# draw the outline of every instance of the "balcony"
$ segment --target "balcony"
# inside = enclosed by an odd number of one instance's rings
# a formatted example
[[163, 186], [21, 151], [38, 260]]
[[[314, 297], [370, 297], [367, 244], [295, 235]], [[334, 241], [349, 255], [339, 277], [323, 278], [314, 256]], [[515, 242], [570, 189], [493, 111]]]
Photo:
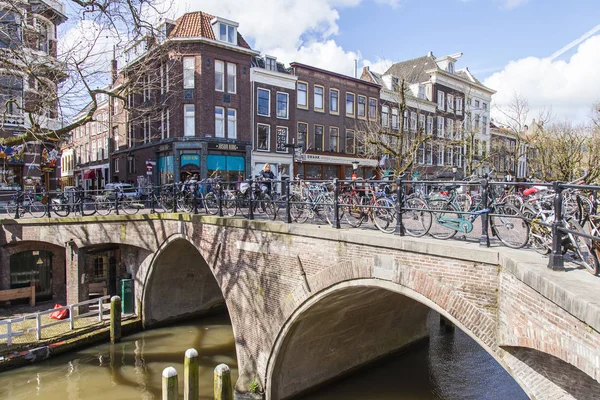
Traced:
[[24, 115], [20, 115], [8, 114], [7, 115], [3, 115], [0, 121], [3, 126], [10, 127], [24, 127], [25, 123], [25, 120]]

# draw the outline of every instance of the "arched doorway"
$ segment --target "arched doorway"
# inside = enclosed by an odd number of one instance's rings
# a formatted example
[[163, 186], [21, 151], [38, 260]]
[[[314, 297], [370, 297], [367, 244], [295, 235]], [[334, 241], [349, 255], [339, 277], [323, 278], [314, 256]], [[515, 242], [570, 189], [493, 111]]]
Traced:
[[187, 240], [180, 237], [169, 241], [156, 253], [150, 266], [144, 287], [142, 298], [142, 314], [144, 326], [152, 326], [190, 317], [204, 313], [215, 307], [226, 304], [220, 287], [206, 261], [197, 249]]

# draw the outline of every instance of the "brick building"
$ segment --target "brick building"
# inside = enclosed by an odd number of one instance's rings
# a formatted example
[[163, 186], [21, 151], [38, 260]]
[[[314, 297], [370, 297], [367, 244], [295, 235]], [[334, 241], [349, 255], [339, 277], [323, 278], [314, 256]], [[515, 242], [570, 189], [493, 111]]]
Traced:
[[[369, 82], [378, 83], [383, 87], [382, 100], [390, 105], [390, 125], [392, 130], [401, 123], [409, 135], [420, 129], [432, 137], [416, 151], [416, 162], [412, 169], [422, 178], [433, 178], [448, 175], [454, 166], [464, 173], [485, 172], [489, 169], [489, 163], [483, 161], [490, 150], [490, 136], [489, 129], [491, 97], [495, 92], [482, 84], [467, 69], [455, 70], [455, 64], [462, 53], [436, 58], [431, 52], [425, 56], [395, 63], [382, 74], [364, 68], [361, 78]], [[408, 88], [405, 93], [408, 109], [403, 116], [395, 116], [393, 113], [399, 98], [398, 93], [403, 80]], [[476, 155], [471, 158], [468, 154]], [[382, 122], [387, 118], [383, 116]]]
[[[57, 103], [46, 100], [55, 98], [56, 84], [65, 78], [57, 59], [57, 26], [66, 21], [65, 11], [62, 3], [57, 1], [28, 0], [21, 2], [0, 3], [0, 71], [0, 110], [0, 138], [23, 134], [34, 125], [41, 129], [58, 129], [61, 125], [58, 116]], [[9, 146], [0, 146], [0, 189], [13, 189], [18, 188], [31, 189], [39, 182], [49, 188], [55, 188], [58, 177], [57, 169], [60, 159], [54, 142], [29, 141], [25, 143]]]
[[290, 64], [293, 74], [297, 76], [296, 111], [296, 143], [302, 148], [303, 154], [294, 166], [294, 173], [306, 178], [315, 180], [339, 178], [350, 179], [352, 175], [352, 162], [359, 162], [359, 176], [370, 178], [373, 170], [378, 164], [378, 160], [365, 158], [363, 145], [357, 138], [357, 132], [366, 127], [370, 121], [377, 121], [379, 107], [380, 85], [295, 62]]
[[253, 174], [258, 175], [266, 162], [270, 163], [276, 178], [289, 178], [293, 172], [294, 147], [296, 127], [296, 82], [298, 77], [294, 75], [273, 57], [266, 55], [262, 57], [254, 57], [251, 71], [253, 112], [252, 116], [254, 133], [253, 140]]
[[119, 71], [132, 89], [128, 89], [128, 103], [123, 112], [125, 123], [114, 126], [115, 150], [112, 156], [112, 179], [144, 184], [146, 178], [146, 164], [155, 163], [151, 178], [157, 184], [181, 181], [194, 173], [203, 178], [218, 176], [227, 180], [236, 180], [240, 173], [250, 172], [252, 132], [251, 115], [251, 86], [250, 81], [252, 58], [259, 52], [253, 51], [237, 30], [238, 23], [201, 12], [185, 13], [175, 21], [167, 20], [159, 27], [163, 35], [154, 41], [146, 38], [131, 45], [126, 54], [126, 65]]

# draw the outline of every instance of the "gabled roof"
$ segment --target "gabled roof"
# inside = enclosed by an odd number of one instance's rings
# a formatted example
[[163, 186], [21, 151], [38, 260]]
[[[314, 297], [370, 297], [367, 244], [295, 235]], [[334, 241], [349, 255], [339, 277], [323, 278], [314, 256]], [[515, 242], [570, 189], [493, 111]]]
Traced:
[[[208, 39], [217, 40], [214, 34], [211, 23], [215, 16], [202, 12], [191, 12], [183, 15], [176, 20], [176, 24], [174, 28], [170, 33], [168, 37], [171, 38], [184, 38], [203, 37]], [[238, 46], [248, 49], [252, 49], [238, 31], [237, 36]]]
[[461, 77], [466, 80], [471, 81], [477, 84], [482, 85], [482, 83], [476, 78], [474, 76], [467, 68], [459, 70], [455, 72], [457, 76]]
[[394, 63], [383, 75], [391, 75], [396, 77], [403, 78], [410, 83], [419, 83], [427, 81], [430, 79], [430, 75], [424, 71], [429, 71], [433, 69], [439, 69], [432, 54], [428, 54], [428, 55], [401, 62]]

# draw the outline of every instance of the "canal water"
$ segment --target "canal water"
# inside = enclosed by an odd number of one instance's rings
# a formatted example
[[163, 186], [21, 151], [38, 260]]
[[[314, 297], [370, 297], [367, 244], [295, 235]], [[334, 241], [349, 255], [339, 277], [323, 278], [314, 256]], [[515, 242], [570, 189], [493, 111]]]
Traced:
[[[0, 373], [0, 399], [94, 400], [119, 399], [161, 399], [161, 371], [168, 366], [174, 366], [179, 372], [181, 386], [183, 382], [183, 356], [186, 349], [194, 346], [201, 356], [200, 365], [201, 399], [212, 399], [213, 368], [220, 363], [225, 363], [232, 367], [232, 378], [235, 383], [237, 372], [233, 334], [228, 316], [217, 316], [141, 333], [124, 338], [122, 343], [114, 346], [103, 344], [54, 358], [45, 362], [14, 370]], [[440, 330], [437, 316], [432, 313], [430, 320], [431, 339], [428, 344], [416, 347], [405, 353], [392, 356], [385, 361], [307, 395], [301, 399], [327, 400], [468, 399], [528, 399], [525, 394], [511, 377], [477, 344], [458, 329], [450, 335]]]

